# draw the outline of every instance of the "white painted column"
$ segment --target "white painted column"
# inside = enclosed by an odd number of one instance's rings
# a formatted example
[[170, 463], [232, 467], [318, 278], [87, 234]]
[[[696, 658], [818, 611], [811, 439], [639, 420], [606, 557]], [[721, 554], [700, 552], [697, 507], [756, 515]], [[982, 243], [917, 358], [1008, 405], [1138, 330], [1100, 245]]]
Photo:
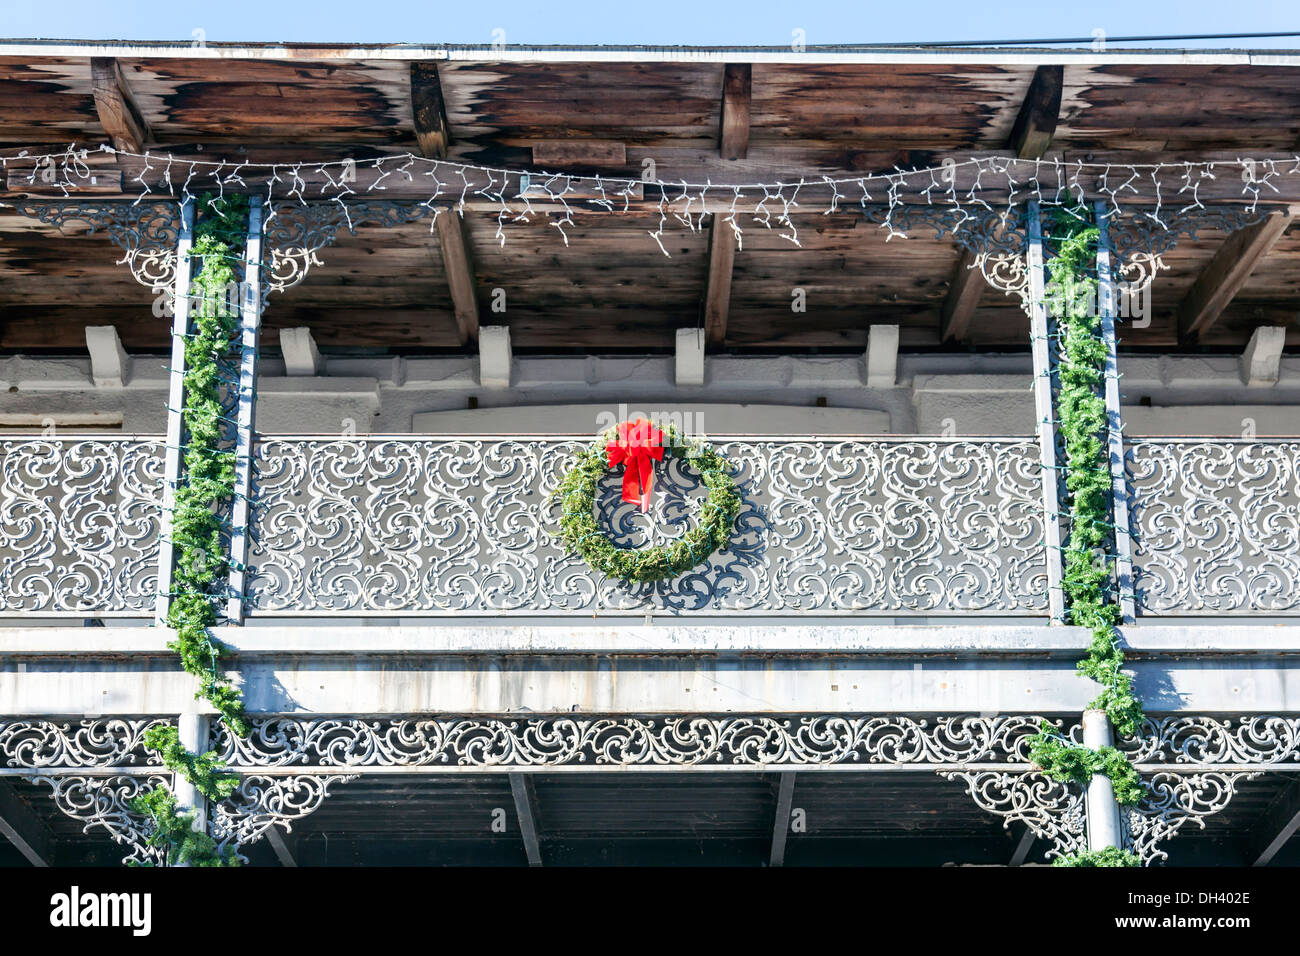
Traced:
[[1064, 622], [1063, 568], [1057, 447], [1056, 411], [1053, 394], [1053, 362], [1046, 300], [1040, 210], [1038, 202], [1030, 201], [1027, 205], [1026, 257], [1029, 274], [1029, 299], [1034, 377], [1033, 388], [1042, 474], [1043, 519], [1050, 619], [1054, 625]]
[[1115, 581], [1123, 624], [1133, 624], [1136, 619], [1136, 611], [1129, 509], [1129, 491], [1126, 471], [1117, 354], [1116, 299], [1107, 206], [1103, 200], [1093, 206], [1099, 230], [1097, 255], [1098, 299], [1101, 332], [1107, 349], [1104, 373], [1104, 393], [1107, 415], [1108, 458], [1111, 476], [1115, 555]]
[[189, 324], [192, 262], [190, 256], [192, 246], [195, 209], [193, 199], [187, 199], [181, 204], [173, 293], [173, 324], [167, 407], [167, 422], [161, 509], [162, 513], [155, 611], [155, 622], [160, 626], [165, 624], [170, 605], [174, 565], [174, 550], [171, 540], [171, 516], [182, 463], [184, 431], [182, 413], [184, 398], [185, 347]]
[[[1112, 781], [1105, 774], [1094, 774], [1088, 784], [1085, 800], [1086, 808], [1088, 847], [1093, 851], [1122, 846], [1119, 807], [1116, 803]], [[1100, 710], [1086, 710], [1082, 717], [1083, 745], [1094, 750], [1113, 745], [1113, 736], [1106, 713]]]
[[228, 581], [229, 594], [226, 615], [229, 623], [242, 624], [247, 576], [245, 570], [249, 549], [249, 523], [253, 518], [251, 506], [255, 410], [261, 316], [263, 307], [263, 291], [261, 278], [263, 210], [261, 196], [251, 196], [245, 252], [244, 282], [240, 297], [241, 309], [240, 366], [238, 396], [234, 494], [231, 516], [232, 525]]
[[[207, 801], [201, 792], [180, 773], [174, 773], [173, 778], [172, 789], [178, 804], [178, 812], [193, 809], [195, 813], [193, 829], [198, 832], [208, 832], [208, 812]], [[207, 738], [209, 727], [209, 718], [205, 715], [191, 712], [180, 714], [178, 720], [179, 742], [189, 753], [200, 754], [207, 750]]]

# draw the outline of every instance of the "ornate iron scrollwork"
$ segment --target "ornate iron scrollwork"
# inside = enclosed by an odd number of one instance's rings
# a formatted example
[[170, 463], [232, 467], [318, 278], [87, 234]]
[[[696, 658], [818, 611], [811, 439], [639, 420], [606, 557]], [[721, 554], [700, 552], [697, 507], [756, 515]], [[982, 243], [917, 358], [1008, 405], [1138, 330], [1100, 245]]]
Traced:
[[153, 828], [148, 819], [131, 809], [131, 802], [139, 795], [160, 785], [170, 785], [171, 774], [95, 776], [80, 774], [27, 776], [29, 782], [49, 787], [54, 802], [60, 811], [83, 824], [83, 832], [88, 834], [96, 828], [106, 830], [115, 843], [126, 845], [131, 850], [122, 862], [142, 864], [163, 862], [163, 850], [147, 844]]
[[1143, 439], [1130, 442], [1125, 454], [1130, 493], [1130, 522], [1134, 543], [1135, 588], [1139, 609], [1146, 614], [1297, 613], [1300, 603], [1300, 442], [1285, 440], [1207, 440]]
[[0, 611], [81, 615], [94, 612], [145, 614], [152, 606], [156, 586], [162, 481], [162, 441], [30, 439], [0, 441], [0, 596]]
[[1127, 848], [1136, 853], [1145, 865], [1168, 858], [1168, 853], [1158, 847], [1160, 843], [1177, 835], [1189, 821], [1204, 829], [1205, 817], [1224, 810], [1235, 794], [1238, 781], [1259, 777], [1260, 771], [1178, 773], [1165, 771], [1147, 777], [1148, 794], [1133, 808], [1120, 808], [1125, 825], [1125, 843]]
[[1027, 763], [1028, 739], [1040, 729], [1040, 717], [945, 717], [930, 721], [901, 716], [862, 717], [842, 716], [700, 716], [659, 718], [621, 717], [552, 717], [536, 718], [440, 717], [371, 719], [352, 717], [273, 717], [255, 721], [252, 733], [243, 739], [215, 726], [213, 745], [223, 760], [235, 770], [282, 767], [333, 767], [344, 768], [446, 765], [460, 767], [558, 767], [577, 764], [619, 766], [678, 765], [786, 766], [840, 764], [914, 765], [920, 770], [953, 765]]
[[1171, 716], [1146, 719], [1139, 737], [1121, 742], [1120, 746], [1135, 764], [1212, 766], [1249, 765], [1269, 766], [1300, 763], [1300, 717], [1260, 715], [1235, 718], [1217, 718], [1205, 716]]
[[1039, 838], [1050, 842], [1046, 857], [1060, 856], [1086, 849], [1086, 815], [1082, 788], [1055, 781], [1035, 772], [1015, 771], [943, 771], [944, 778], [964, 782], [970, 795], [981, 808], [1002, 818], [1004, 828], [1009, 828], [1012, 821], [1024, 824]]
[[357, 774], [273, 776], [251, 774], [243, 777], [233, 795], [213, 808], [210, 825], [211, 834], [220, 848], [233, 847], [240, 858], [246, 860], [238, 850], [261, 839], [272, 826], [278, 826], [291, 833], [293, 823], [319, 809], [333, 785], [356, 780]]
[[125, 254], [117, 263], [128, 265], [136, 281], [156, 292], [171, 290], [174, 286], [177, 244], [180, 228], [179, 204], [173, 200], [117, 201], [96, 201], [85, 199], [63, 199], [59, 200], [23, 200], [12, 206], [18, 214], [61, 228], [70, 223], [86, 223], [92, 232], [102, 229]]
[[1212, 230], [1230, 234], [1262, 220], [1268, 214], [1266, 209], [1237, 206], [1202, 206], [1178, 210], [1162, 209], [1158, 217], [1150, 210], [1139, 207], [1126, 208], [1124, 212], [1109, 219], [1110, 235], [1116, 258], [1117, 276], [1135, 290], [1146, 289], [1165, 265], [1162, 256], [1174, 248], [1180, 238], [1185, 237], [1195, 240], [1201, 230]]
[[159, 766], [161, 761], [156, 753], [143, 748], [143, 736], [150, 727], [171, 723], [166, 718], [89, 718], [73, 721], [34, 719], [0, 720], [0, 766], [11, 768], [104, 768], [134, 765]]
[[864, 208], [867, 220], [883, 226], [892, 225], [894, 233], [907, 236], [923, 230], [931, 230], [936, 239], [950, 238], [975, 257], [973, 268], [978, 268], [989, 285], [1007, 295], [1016, 295], [1028, 309], [1029, 275], [1026, 256], [1028, 245], [1023, 209], [1018, 207], [992, 208], [973, 211], [967, 207], [937, 203], [932, 205], [904, 204], [893, 207], [869, 204]]
[[[249, 601], [250, 613], [483, 613], [503, 614], [675, 611], [778, 613], [826, 612], [1041, 614], [1046, 605], [1038, 452], [1032, 441], [967, 440], [723, 441], [716, 446], [734, 465], [743, 504], [729, 545], [694, 571], [669, 581], [633, 586], [594, 572], [554, 535], [560, 504], [552, 493], [581, 443], [572, 439], [263, 439], [257, 448]], [[676, 458], [660, 473], [654, 522], [621, 501], [616, 479], [601, 482], [598, 507], [616, 545], [669, 544], [691, 523], [702, 480]]]
[[428, 203], [374, 200], [347, 202], [341, 201], [302, 203], [278, 202], [273, 204], [264, 228], [265, 260], [268, 267], [265, 271], [264, 292], [282, 292], [302, 281], [312, 267], [324, 264], [316, 253], [335, 242], [341, 228], [353, 234], [358, 227], [392, 227], [443, 214], [443, 210]]

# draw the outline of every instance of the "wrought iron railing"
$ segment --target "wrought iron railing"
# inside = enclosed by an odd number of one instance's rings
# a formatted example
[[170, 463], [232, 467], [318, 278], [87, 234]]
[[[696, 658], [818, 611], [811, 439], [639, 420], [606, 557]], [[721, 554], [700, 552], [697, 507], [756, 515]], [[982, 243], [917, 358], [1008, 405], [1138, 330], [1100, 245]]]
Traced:
[[[566, 552], [555, 536], [558, 504], [550, 496], [582, 438], [262, 438], [257, 447], [247, 612], [261, 616], [580, 615], [666, 613], [1046, 616], [1046, 568], [1037, 444], [1027, 439], [728, 439], [715, 442], [735, 465], [744, 500], [731, 546], [695, 571], [670, 582], [632, 586], [606, 579]], [[1138, 612], [1140, 616], [1300, 614], [1300, 440], [1140, 439], [1129, 443], [1127, 459]], [[9, 617], [147, 617], [156, 591], [162, 474], [162, 439], [101, 437], [9, 438], [0, 442], [0, 614]], [[661, 470], [654, 510], [645, 516], [619, 501], [617, 477], [605, 480], [599, 501], [604, 526], [621, 546], [668, 541], [692, 521], [701, 486], [690, 466], [675, 462]]]
[[1130, 521], [1133, 532], [1135, 580], [1139, 613], [1147, 615], [1300, 614], [1300, 441], [1293, 439], [1253, 439], [1249, 440], [1185, 438], [1131, 440], [1126, 457], [1130, 494]]
[[[451, 438], [264, 439], [259, 446], [254, 487], [256, 504], [248, 613], [381, 615], [631, 613], [691, 611], [728, 613], [1044, 614], [1046, 582], [1037, 447], [1029, 440], [866, 440], [740, 439], [715, 442], [735, 466], [744, 502], [730, 546], [694, 571], [669, 582], [631, 586], [606, 578], [566, 552], [555, 536], [559, 506], [552, 493], [582, 439]], [[702, 496], [698, 475], [675, 459], [658, 477], [656, 503], [649, 516], [620, 501], [617, 477], [606, 478], [597, 501], [606, 527], [621, 547], [672, 539], [693, 519], [692, 498]]]
[[108, 438], [25, 438], [0, 441], [0, 614], [29, 613], [76, 616], [140, 616], [151, 612], [155, 598], [159, 555], [159, 517], [163, 476], [162, 439]]

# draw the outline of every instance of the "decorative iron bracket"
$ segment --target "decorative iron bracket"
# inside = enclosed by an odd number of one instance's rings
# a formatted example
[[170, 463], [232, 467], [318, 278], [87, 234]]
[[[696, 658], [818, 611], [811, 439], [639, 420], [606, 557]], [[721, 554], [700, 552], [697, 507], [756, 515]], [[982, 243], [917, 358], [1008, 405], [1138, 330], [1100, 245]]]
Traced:
[[177, 242], [182, 228], [179, 202], [175, 200], [111, 201], [95, 201], [83, 199], [58, 199], [54, 200], [23, 200], [12, 205], [18, 214], [61, 229], [72, 223], [86, 223], [92, 233], [101, 230], [125, 253], [118, 263], [128, 265], [135, 280], [157, 293], [170, 290], [174, 286], [177, 261]]

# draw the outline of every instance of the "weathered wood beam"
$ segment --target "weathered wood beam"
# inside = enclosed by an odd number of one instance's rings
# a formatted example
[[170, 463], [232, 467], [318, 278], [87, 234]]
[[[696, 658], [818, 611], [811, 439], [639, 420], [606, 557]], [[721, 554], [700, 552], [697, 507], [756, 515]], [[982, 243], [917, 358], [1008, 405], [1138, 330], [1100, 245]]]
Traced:
[[707, 342], [711, 345], [721, 345], [725, 343], [736, 249], [736, 241], [733, 229], [720, 215], [712, 215], [709, 237], [709, 258], [706, 290], [704, 302], [704, 321]]
[[[734, 229], [716, 212], [712, 217], [709, 236], [709, 260], [703, 309], [706, 342], [711, 345], [725, 344], [733, 273], [737, 245]], [[720, 113], [719, 154], [722, 159], [731, 161], [745, 159], [748, 149], [750, 129], [751, 66], [747, 64], [727, 64], [724, 68], [722, 99]]]
[[769, 861], [771, 867], [780, 867], [784, 865], [785, 850], [792, 811], [793, 796], [797, 772], [791, 771], [780, 772], [777, 800], [774, 817], [773, 837]]
[[90, 62], [93, 96], [100, 121], [116, 149], [141, 154], [152, 138], [150, 129], [132, 95], [118, 60], [110, 57], [92, 57]]
[[437, 159], [445, 158], [452, 139], [436, 63], [430, 62], [411, 62], [410, 67], [410, 88], [414, 128], [420, 151], [425, 157]]
[[1044, 65], [1036, 69], [1008, 140], [1008, 146], [1020, 159], [1039, 159], [1046, 153], [1054, 136], [1059, 120], [1063, 88], [1063, 65]]
[[479, 338], [479, 317], [474, 267], [463, 220], [454, 210], [446, 210], [437, 217], [436, 226], [443, 265], [451, 295], [459, 339], [462, 345]]
[[532, 150], [533, 165], [539, 168], [565, 171], [574, 169], [624, 167], [626, 163], [626, 148], [624, 142], [584, 139], [555, 140], [533, 143]]
[[6, 782], [0, 780], [0, 835], [7, 839], [33, 866], [46, 867], [51, 865], [53, 839], [47, 826], [32, 809], [23, 802]]
[[543, 866], [536, 820], [536, 797], [530, 774], [510, 773], [509, 778], [529, 867]]
[[1300, 780], [1290, 782], [1268, 808], [1248, 839], [1248, 850], [1253, 866], [1264, 866], [1269, 864], [1276, 855], [1300, 828]]
[[1257, 266], [1270, 251], [1294, 220], [1294, 214], [1289, 211], [1276, 211], [1269, 214], [1261, 221], [1234, 233], [1225, 240], [1210, 262], [1204, 267], [1178, 308], [1180, 338], [1195, 342], [1218, 320], [1229, 303], [1244, 286]]
[[719, 142], [719, 151], [722, 159], [737, 160], [746, 158], [749, 143], [752, 78], [751, 64], [727, 64], [724, 69]]
[[[1018, 159], [1040, 159], [1049, 149], [1058, 124], [1063, 90], [1063, 66], [1039, 66], [1035, 72], [1008, 139], [1007, 147]], [[975, 267], [975, 255], [964, 249], [949, 285], [949, 291], [941, 311], [940, 341], [963, 341], [968, 338], [971, 324], [987, 285], [981, 270]]]
[[964, 250], [954, 270], [941, 312], [940, 341], [964, 341], [969, 335], [971, 323], [987, 284], [981, 269], [977, 266], [975, 253]]

